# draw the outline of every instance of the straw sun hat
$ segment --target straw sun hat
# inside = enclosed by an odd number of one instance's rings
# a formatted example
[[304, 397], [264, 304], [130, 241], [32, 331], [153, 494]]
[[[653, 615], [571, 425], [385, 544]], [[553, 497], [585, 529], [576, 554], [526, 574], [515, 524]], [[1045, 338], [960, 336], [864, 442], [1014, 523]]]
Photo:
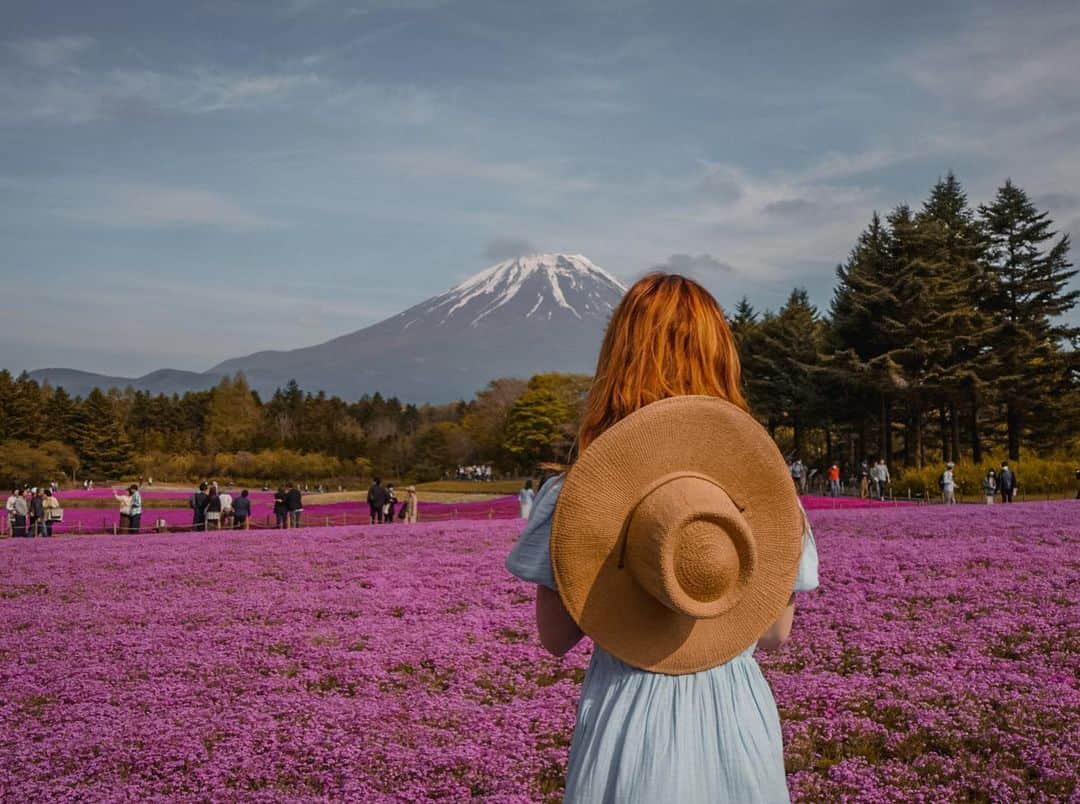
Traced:
[[728, 661], [753, 644], [779, 617], [791, 595], [801, 553], [804, 517], [785, 463], [772, 439], [751, 416], [728, 402], [705, 396], [680, 396], [648, 404], [606, 430], [584, 452], [569, 471], [558, 499], [551, 535], [551, 557], [558, 590], [566, 608], [581, 630], [612, 655], [637, 668], [674, 675], [701, 671]]

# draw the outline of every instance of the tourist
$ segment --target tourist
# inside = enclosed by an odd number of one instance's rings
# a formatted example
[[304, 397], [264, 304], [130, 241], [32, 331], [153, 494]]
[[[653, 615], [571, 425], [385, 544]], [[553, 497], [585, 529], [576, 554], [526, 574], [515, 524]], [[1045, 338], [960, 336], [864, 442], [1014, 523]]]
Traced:
[[830, 496], [837, 498], [840, 496], [841, 487], [840, 486], [840, 470], [837, 464], [833, 463], [829, 468], [828, 473], [829, 488]]
[[141, 517], [143, 508], [142, 504], [141, 493], [138, 486], [133, 484], [128, 490], [130, 497], [129, 528], [130, 532], [139, 534], [141, 526]]
[[53, 535], [53, 529], [56, 522], [61, 521], [62, 515], [62, 510], [58, 499], [51, 488], [45, 490], [45, 494], [43, 504], [45, 511], [45, 525], [46, 535], [50, 537]]
[[[737, 348], [719, 305], [699, 284], [679, 276], [652, 274], [635, 283], [612, 314], [578, 432], [578, 457], [568, 473], [546, 483], [537, 496], [530, 520], [505, 565], [517, 576], [536, 585], [536, 618], [541, 644], [559, 657], [588, 635], [594, 641], [569, 754], [565, 791], [566, 802], [788, 802], [780, 724], [772, 693], [754, 658], [753, 649], [775, 650], [789, 637], [794, 613], [794, 592], [817, 588], [817, 555], [813, 537], [783, 459], [767, 432], [750, 416], [741, 392]], [[678, 571], [660, 556], [679, 555]]]
[[119, 532], [122, 534], [128, 533], [130, 529], [130, 519], [132, 500], [130, 490], [125, 489], [118, 492], [114, 491], [114, 497], [119, 503]]
[[221, 524], [221, 514], [222, 510], [221, 501], [216, 485], [212, 485], [209, 489], [206, 497], [204, 518], [206, 528], [211, 529], [220, 530]]
[[869, 462], [864, 458], [860, 463], [858, 473], [858, 479], [860, 491], [860, 499], [867, 499], [869, 496]]
[[233, 521], [233, 529], [249, 529], [249, 519], [251, 515], [251, 503], [248, 489], [243, 489], [240, 494], [239, 498], [232, 503]]
[[283, 487], [279, 487], [279, 489], [275, 492], [273, 508], [275, 516], [275, 527], [278, 529], [287, 529], [289, 516], [288, 513], [288, 508], [286, 500], [286, 492]]
[[994, 469], [990, 468], [984, 478], [982, 484], [986, 505], [993, 505], [997, 488], [997, 480]]
[[405, 523], [414, 524], [418, 521], [418, 498], [415, 486], [409, 485], [406, 490], [407, 495], [404, 507], [405, 517]]
[[1015, 494], [1018, 487], [1018, 482], [1015, 474], [1009, 466], [1007, 461], [1001, 462], [1001, 469], [998, 475], [998, 487], [1001, 491], [1003, 503], [1010, 503], [1014, 501]]
[[891, 475], [885, 458], [879, 459], [879, 474], [881, 486], [879, 499], [883, 501], [890, 493]]
[[790, 466], [790, 473], [797, 493], [804, 494], [806, 489], [806, 469], [801, 459], [796, 458]]
[[193, 530], [205, 530], [205, 525], [206, 521], [205, 516], [206, 505], [208, 497], [207, 492], [207, 484], [204, 480], [199, 486], [197, 490], [188, 501], [189, 506], [193, 511]]
[[945, 469], [939, 478], [939, 485], [942, 491], [943, 501], [947, 505], [952, 504], [956, 504], [955, 494], [956, 486], [953, 470], [955, 464], [952, 462], [948, 462]]
[[292, 528], [299, 528], [301, 521], [301, 514], [303, 510], [301, 493], [295, 484], [290, 484], [285, 498], [287, 511], [289, 516], [289, 526]]
[[13, 491], [14, 500], [11, 501], [11, 512], [9, 515], [11, 523], [11, 532], [13, 537], [25, 537], [28, 535], [26, 526], [29, 508], [25, 495], [25, 491], [22, 487]]
[[219, 494], [222, 508], [221, 527], [226, 529], [231, 528], [232, 524], [231, 520], [233, 515], [233, 499], [231, 494], [226, 491]]
[[382, 486], [380, 478], [375, 477], [372, 484], [369, 488], [367, 495], [367, 501], [369, 506], [370, 518], [370, 524], [382, 523], [383, 509], [386, 499], [386, 489]]
[[1075, 472], [1075, 477], [1077, 484], [1077, 488], [1076, 499], [1080, 501], [1080, 467]]
[[384, 523], [392, 524], [394, 520], [395, 510], [395, 506], [398, 501], [392, 484], [387, 484], [386, 489], [386, 495], [383, 509]]
[[39, 487], [34, 489], [29, 502], [29, 516], [31, 533], [35, 537], [43, 537], [46, 535], [45, 524], [44, 490]]
[[535, 496], [531, 479], [527, 479], [518, 495], [519, 509], [519, 517], [522, 519], [528, 519], [531, 513]]

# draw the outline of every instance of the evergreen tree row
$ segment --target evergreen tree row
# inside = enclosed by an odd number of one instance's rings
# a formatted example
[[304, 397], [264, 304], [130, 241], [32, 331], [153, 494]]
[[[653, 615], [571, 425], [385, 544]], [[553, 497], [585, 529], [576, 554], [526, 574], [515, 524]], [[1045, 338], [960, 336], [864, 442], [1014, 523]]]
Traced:
[[1007, 180], [990, 203], [972, 209], [960, 184], [951, 173], [935, 185], [919, 211], [900, 204], [883, 219], [876, 212], [837, 272], [838, 282], [826, 317], [813, 308], [805, 292], [797, 289], [779, 311], [758, 316], [744, 298], [735, 309], [731, 322], [740, 346], [747, 392], [753, 409], [788, 450], [804, 459], [854, 462], [870, 455], [920, 468], [929, 460], [957, 461], [966, 456], [978, 464], [990, 447], [1016, 461], [1024, 450], [1047, 453], [1075, 448], [1080, 425], [1080, 364], [1076, 347], [1080, 330], [1062, 319], [1075, 306], [1080, 293], [1067, 286], [1076, 273], [1069, 261], [1069, 236], [1055, 233], [1047, 213], [1038, 211], [1024, 191]]

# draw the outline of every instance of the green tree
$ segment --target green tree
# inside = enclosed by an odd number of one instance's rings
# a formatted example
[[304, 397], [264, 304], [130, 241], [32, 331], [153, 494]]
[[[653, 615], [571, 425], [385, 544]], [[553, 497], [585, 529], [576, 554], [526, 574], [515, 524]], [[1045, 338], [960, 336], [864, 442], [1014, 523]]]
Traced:
[[74, 431], [74, 444], [85, 473], [95, 474], [99, 476], [115, 476], [128, 472], [132, 464], [131, 458], [132, 446], [122, 426], [120, 419], [108, 397], [98, 389], [94, 389], [81, 404], [76, 417]]
[[1071, 358], [1062, 352], [1062, 344], [1077, 338], [1080, 329], [1063, 322], [1060, 317], [1076, 306], [1080, 291], [1067, 289], [1068, 282], [1077, 274], [1068, 259], [1069, 235], [1057, 235], [1047, 212], [1039, 212], [1022, 189], [1007, 180], [990, 204], [979, 207], [989, 242], [988, 262], [993, 280], [983, 295], [983, 303], [993, 322], [993, 382], [1005, 409], [1009, 459], [1019, 460], [1023, 432], [1031, 414], [1063, 388]]
[[567, 427], [573, 419], [572, 409], [561, 395], [548, 384], [541, 384], [537, 387], [530, 387], [511, 407], [507, 420], [505, 446], [521, 467], [530, 470], [540, 463], [546, 461], [564, 461], [567, 457], [569, 443], [567, 439]]

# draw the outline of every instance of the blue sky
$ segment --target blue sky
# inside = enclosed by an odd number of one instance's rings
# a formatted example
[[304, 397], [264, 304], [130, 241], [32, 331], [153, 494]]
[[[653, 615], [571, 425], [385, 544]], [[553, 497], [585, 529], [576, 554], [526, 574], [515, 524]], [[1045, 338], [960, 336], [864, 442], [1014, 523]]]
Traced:
[[922, 201], [931, 183], [951, 168], [976, 202], [987, 201], [1006, 176], [1026, 188], [1063, 229], [1080, 235], [1080, 7], [1064, 3], [729, 2], [361, 0], [192, 0], [184, 2], [5, 2], [0, 13], [0, 250], [0, 365], [14, 369], [66, 366], [133, 376], [162, 366], [197, 369], [258, 349], [299, 347], [360, 328], [433, 295], [500, 258], [521, 249], [580, 252], [625, 280], [665, 263], [694, 273], [728, 306], [745, 292], [758, 307], [776, 307], [796, 284], [826, 307], [835, 271], [873, 210]]

